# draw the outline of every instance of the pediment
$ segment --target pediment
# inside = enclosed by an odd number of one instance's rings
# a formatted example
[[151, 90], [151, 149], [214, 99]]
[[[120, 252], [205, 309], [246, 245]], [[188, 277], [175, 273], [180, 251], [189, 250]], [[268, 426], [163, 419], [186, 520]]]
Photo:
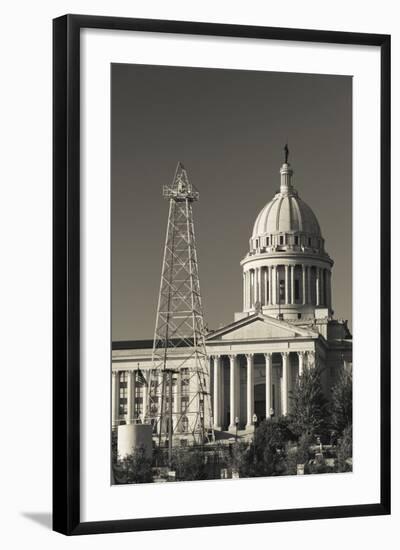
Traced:
[[260, 313], [245, 318], [217, 330], [207, 336], [207, 341], [257, 340], [295, 338], [302, 337], [314, 338], [318, 335], [314, 331], [293, 325], [284, 321], [269, 317]]

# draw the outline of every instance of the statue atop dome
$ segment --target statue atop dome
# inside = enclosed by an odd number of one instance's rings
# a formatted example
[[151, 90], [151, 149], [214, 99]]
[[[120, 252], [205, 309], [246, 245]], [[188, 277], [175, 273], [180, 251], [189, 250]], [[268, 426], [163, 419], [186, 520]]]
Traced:
[[284, 148], [285, 160], [285, 164], [288, 164], [288, 160], [289, 152], [288, 144], [286, 143]]

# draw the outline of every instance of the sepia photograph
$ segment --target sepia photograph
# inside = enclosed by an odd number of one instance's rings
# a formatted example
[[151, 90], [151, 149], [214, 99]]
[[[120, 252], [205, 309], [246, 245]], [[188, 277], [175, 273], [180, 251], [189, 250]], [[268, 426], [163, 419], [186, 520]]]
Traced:
[[112, 452], [110, 459], [111, 484], [126, 484], [235, 479], [290, 475], [351, 474], [353, 468], [352, 373], [352, 77], [332, 74], [312, 74], [112, 63], [111, 70], [111, 272], [112, 352], [110, 371], [111, 410], [109, 424]]

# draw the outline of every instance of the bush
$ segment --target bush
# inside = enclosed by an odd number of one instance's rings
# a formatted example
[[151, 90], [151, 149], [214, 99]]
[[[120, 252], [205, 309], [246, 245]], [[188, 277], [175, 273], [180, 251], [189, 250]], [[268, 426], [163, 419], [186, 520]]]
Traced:
[[185, 448], [178, 448], [174, 450], [172, 458], [172, 465], [171, 463], [172, 470], [175, 470], [177, 480], [203, 480], [207, 479], [207, 470], [205, 466], [204, 451], [201, 449], [194, 447], [191, 448], [187, 447]]
[[337, 447], [337, 472], [345, 472], [352, 471], [352, 465], [349, 459], [352, 459], [352, 425], [348, 425], [343, 431], [342, 435], [339, 439]]
[[249, 464], [251, 461], [250, 445], [246, 442], [236, 441], [229, 449], [229, 453], [227, 457], [226, 465], [229, 469], [234, 470], [238, 470], [240, 477], [249, 477]]
[[299, 439], [296, 451], [296, 456], [297, 464], [306, 464], [314, 456], [314, 452], [309, 449], [315, 442], [313, 437], [308, 434], [302, 434]]
[[149, 483], [153, 482], [152, 467], [152, 463], [151, 459], [147, 458], [145, 452], [144, 448], [141, 447], [136, 449], [134, 453], [122, 459], [118, 459], [113, 469], [116, 484], [145, 483]]
[[335, 472], [335, 469], [331, 466], [326, 465], [324, 461], [320, 462], [312, 461], [307, 464], [305, 468], [305, 473], [308, 474], [318, 474], [331, 473]]

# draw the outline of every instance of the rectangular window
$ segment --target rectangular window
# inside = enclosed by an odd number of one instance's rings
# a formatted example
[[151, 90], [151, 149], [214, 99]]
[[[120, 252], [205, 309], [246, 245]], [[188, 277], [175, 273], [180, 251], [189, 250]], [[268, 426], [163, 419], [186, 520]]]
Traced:
[[142, 415], [143, 411], [142, 407], [142, 403], [135, 402], [135, 404], [134, 409], [135, 407], [134, 413], [134, 417], [137, 418]]
[[269, 246], [269, 242], [270, 240], [268, 236], [266, 239], [266, 245]]
[[281, 235], [279, 238], [279, 241], [282, 246], [284, 243], [284, 236]]
[[120, 374], [120, 378], [119, 395], [120, 399], [119, 400], [119, 416], [125, 416], [127, 413], [127, 375], [126, 371], [122, 371]]
[[299, 238], [300, 237], [296, 236], [294, 238], [294, 244], [297, 245], [299, 244]]
[[127, 414], [127, 401], [125, 398], [121, 398], [119, 405], [119, 415], [122, 416]]
[[185, 412], [187, 410], [189, 403], [189, 397], [187, 396], [182, 396], [181, 401], [181, 412]]

